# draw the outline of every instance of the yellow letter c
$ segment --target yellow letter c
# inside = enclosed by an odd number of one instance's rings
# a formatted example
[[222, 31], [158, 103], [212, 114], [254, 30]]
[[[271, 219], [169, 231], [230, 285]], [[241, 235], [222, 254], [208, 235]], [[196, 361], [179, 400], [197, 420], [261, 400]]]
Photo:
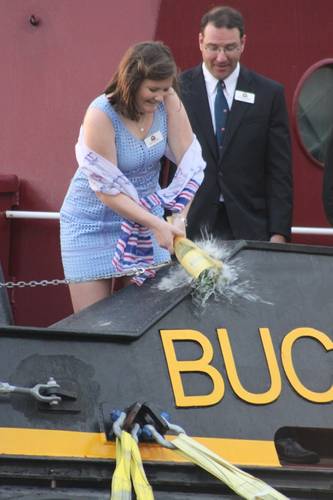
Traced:
[[290, 332], [283, 340], [281, 350], [282, 362], [286, 375], [296, 392], [305, 399], [317, 403], [328, 403], [333, 401], [333, 384], [327, 391], [321, 392], [315, 392], [310, 390], [303, 385], [297, 375], [293, 364], [292, 355], [292, 349], [295, 342], [302, 337], [309, 337], [314, 339], [321, 343], [327, 352], [333, 350], [333, 342], [327, 335], [322, 332], [312, 328], [296, 328]]

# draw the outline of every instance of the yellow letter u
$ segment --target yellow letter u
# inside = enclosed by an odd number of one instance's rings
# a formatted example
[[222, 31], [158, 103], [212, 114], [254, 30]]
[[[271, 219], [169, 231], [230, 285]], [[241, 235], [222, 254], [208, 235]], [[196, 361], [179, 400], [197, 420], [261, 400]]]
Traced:
[[243, 400], [249, 403], [260, 405], [271, 403], [277, 399], [281, 392], [281, 377], [269, 330], [268, 328], [259, 328], [259, 330], [266, 358], [271, 381], [271, 386], [266, 392], [260, 393], [253, 393], [246, 390], [242, 385], [239, 379], [227, 331], [226, 329], [218, 329], [217, 332], [219, 341], [225, 364], [226, 369], [230, 384], [236, 395]]

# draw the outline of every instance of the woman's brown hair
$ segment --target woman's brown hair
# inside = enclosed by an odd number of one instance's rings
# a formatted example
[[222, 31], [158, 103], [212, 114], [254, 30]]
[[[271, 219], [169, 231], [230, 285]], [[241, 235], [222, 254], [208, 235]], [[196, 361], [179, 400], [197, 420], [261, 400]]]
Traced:
[[149, 42], [139, 43], [129, 48], [124, 55], [113, 78], [105, 90], [105, 94], [107, 95], [110, 102], [119, 113], [128, 118], [134, 120], [138, 120], [140, 115], [137, 109], [135, 100], [137, 92], [143, 80], [148, 79], [158, 81], [173, 77], [173, 89], [178, 90], [176, 81], [177, 69], [173, 56], [169, 48], [161, 42]]

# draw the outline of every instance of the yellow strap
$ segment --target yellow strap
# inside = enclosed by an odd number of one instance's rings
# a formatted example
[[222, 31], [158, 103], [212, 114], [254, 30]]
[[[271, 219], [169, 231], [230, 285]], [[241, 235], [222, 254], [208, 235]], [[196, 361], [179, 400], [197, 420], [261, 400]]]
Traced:
[[130, 436], [128, 433], [122, 432], [121, 437], [116, 439], [116, 467], [113, 474], [111, 492], [111, 500], [131, 500], [132, 496], [132, 490], [130, 474], [131, 448], [131, 442], [126, 436]]
[[140, 453], [139, 448], [135, 440], [134, 440], [131, 435], [132, 443], [131, 471], [131, 475], [136, 495], [138, 500], [154, 500], [153, 492], [145, 474]]
[[179, 434], [172, 442], [180, 453], [194, 463], [203, 468], [226, 484], [240, 496], [248, 500], [289, 500], [283, 495], [262, 481], [243, 471], [210, 450], [185, 434]]
[[154, 500], [152, 489], [147, 480], [143, 467], [140, 452], [137, 443], [129, 433], [122, 431], [120, 438], [117, 438], [116, 443], [116, 467], [112, 479], [111, 500], [131, 500], [132, 496], [132, 489], [131, 478], [137, 496], [137, 500]]

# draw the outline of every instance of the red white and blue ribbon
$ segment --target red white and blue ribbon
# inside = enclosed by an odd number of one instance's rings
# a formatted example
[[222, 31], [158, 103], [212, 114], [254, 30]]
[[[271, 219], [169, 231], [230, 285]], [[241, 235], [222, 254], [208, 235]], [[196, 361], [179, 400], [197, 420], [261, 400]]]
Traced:
[[[89, 185], [95, 191], [110, 195], [115, 195], [122, 193], [130, 197], [140, 205], [150, 211], [157, 206], [161, 206], [175, 213], [182, 211], [187, 204], [191, 201], [202, 182], [206, 165], [202, 157], [200, 144], [195, 137], [181, 160], [171, 184], [167, 187], [140, 199], [134, 186], [118, 167], [86, 146], [83, 139], [83, 133], [81, 129], [79, 140], [76, 146], [76, 154], [79, 165], [88, 177]], [[155, 276], [155, 271], [149, 269], [154, 263], [154, 259], [151, 230], [131, 220], [124, 220], [121, 227], [121, 235], [116, 246], [116, 250], [112, 262], [118, 272], [125, 272], [139, 267], [146, 268], [146, 272], [131, 279], [139, 285], [147, 278]], [[167, 150], [166, 155], [170, 156]]]

